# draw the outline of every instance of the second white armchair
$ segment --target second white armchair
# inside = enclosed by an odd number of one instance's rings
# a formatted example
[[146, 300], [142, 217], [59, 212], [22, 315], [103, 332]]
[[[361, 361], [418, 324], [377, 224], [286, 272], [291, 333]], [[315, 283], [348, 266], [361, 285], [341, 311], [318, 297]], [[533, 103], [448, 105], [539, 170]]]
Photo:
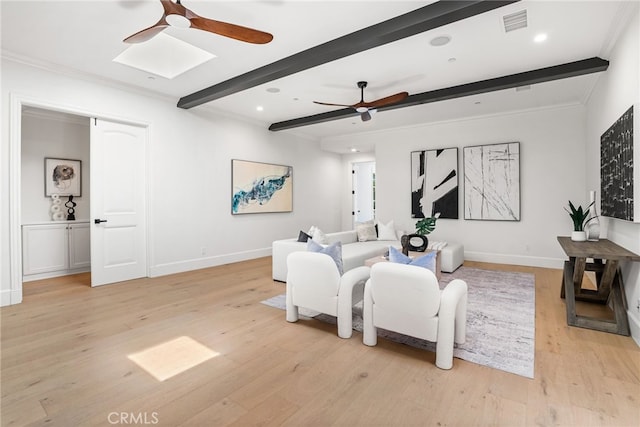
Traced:
[[442, 369], [451, 369], [453, 365], [453, 354], [454, 342], [460, 344], [465, 343], [467, 307], [467, 283], [459, 279], [452, 280], [441, 292], [435, 274], [428, 269], [416, 266], [386, 262], [374, 264], [371, 269], [371, 276], [365, 285], [363, 309], [363, 343], [374, 347], [377, 343], [377, 327], [436, 343], [436, 366]]

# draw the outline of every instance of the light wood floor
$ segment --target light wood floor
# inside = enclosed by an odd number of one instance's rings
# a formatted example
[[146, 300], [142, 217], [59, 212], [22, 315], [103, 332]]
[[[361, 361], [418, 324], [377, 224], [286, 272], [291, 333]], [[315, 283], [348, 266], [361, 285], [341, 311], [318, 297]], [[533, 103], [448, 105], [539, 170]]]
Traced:
[[[494, 265], [466, 262], [467, 266], [533, 272], [536, 278], [536, 330], [535, 379], [529, 379], [455, 359], [452, 371], [442, 371], [434, 366], [434, 354], [381, 340], [374, 349], [363, 345], [360, 332], [347, 341], [337, 337], [335, 327], [313, 320], [287, 324], [283, 311], [261, 305], [259, 301], [284, 292], [284, 284], [271, 281], [270, 257], [154, 279], [143, 279], [90, 289], [87, 274], [24, 284], [24, 303], [1, 309], [1, 405], [2, 425], [86, 426], [120, 424], [175, 426], [277, 425], [298, 426], [490, 426], [556, 426], [638, 426], [640, 422], [640, 350], [631, 338], [566, 326], [564, 303], [559, 297], [561, 270]], [[160, 382], [127, 356], [186, 336], [219, 355]], [[174, 361], [163, 359], [162, 363], [183, 362], [198, 352], [173, 349]]]

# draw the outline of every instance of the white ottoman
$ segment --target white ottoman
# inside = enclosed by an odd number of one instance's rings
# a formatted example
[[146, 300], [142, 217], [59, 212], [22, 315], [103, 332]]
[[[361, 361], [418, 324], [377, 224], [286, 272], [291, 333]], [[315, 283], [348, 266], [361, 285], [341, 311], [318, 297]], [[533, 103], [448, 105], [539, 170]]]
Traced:
[[441, 271], [444, 272], [451, 273], [463, 264], [464, 260], [464, 248], [462, 244], [448, 242], [446, 246], [440, 250], [441, 256]]

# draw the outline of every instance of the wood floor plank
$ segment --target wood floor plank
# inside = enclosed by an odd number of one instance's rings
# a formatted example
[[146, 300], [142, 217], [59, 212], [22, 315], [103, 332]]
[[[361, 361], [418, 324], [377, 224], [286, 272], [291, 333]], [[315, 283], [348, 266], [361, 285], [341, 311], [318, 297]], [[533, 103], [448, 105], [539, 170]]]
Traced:
[[[1, 308], [1, 426], [76, 426], [113, 425], [108, 417], [157, 417], [157, 426], [289, 425], [330, 426], [410, 425], [471, 426], [545, 426], [568, 425], [637, 426], [640, 415], [640, 349], [630, 337], [566, 326], [565, 302], [560, 297], [561, 270], [468, 262], [464, 266], [535, 274], [536, 322], [534, 379], [530, 379], [455, 359], [453, 369], [446, 372], [435, 367], [435, 354], [381, 339], [376, 347], [364, 346], [359, 331], [347, 340], [337, 337], [337, 326], [310, 319], [287, 323], [283, 311], [265, 306], [259, 302], [284, 292], [284, 284], [271, 280], [271, 257], [162, 277], [142, 279], [91, 289], [89, 273], [25, 283], [23, 304]], [[176, 339], [189, 339], [218, 355], [160, 382], [128, 356]]]

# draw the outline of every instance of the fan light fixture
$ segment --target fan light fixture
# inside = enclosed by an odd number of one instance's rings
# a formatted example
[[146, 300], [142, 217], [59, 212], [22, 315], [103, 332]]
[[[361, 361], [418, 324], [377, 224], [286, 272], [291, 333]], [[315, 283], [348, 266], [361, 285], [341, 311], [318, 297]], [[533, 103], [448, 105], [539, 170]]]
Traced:
[[166, 16], [166, 20], [169, 25], [173, 27], [184, 28], [189, 28], [191, 25], [190, 21], [185, 17], [177, 14], [171, 14]]

